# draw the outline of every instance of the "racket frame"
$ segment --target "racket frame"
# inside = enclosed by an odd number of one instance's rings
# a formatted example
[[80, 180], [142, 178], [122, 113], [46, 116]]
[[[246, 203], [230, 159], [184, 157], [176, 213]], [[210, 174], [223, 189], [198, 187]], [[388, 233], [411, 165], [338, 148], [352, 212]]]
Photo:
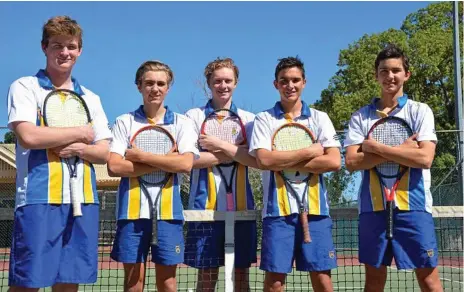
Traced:
[[[396, 175], [385, 175], [381, 173], [377, 165], [373, 168], [378, 178], [382, 188], [385, 198], [386, 203], [387, 219], [386, 237], [390, 240], [394, 238], [393, 232], [394, 224], [394, 201], [396, 194], [396, 190], [404, 174], [408, 171], [409, 167], [396, 163], [398, 164], [398, 171]], [[413, 132], [411, 128], [407, 122], [403, 119], [395, 116], [389, 116], [380, 119], [373, 124], [370, 129], [368, 133], [367, 137], [372, 134], [375, 129], [378, 125], [386, 123], [390, 120], [394, 120], [398, 121], [408, 129], [412, 136]], [[392, 187], [389, 189], [386, 184], [383, 178], [396, 178], [396, 180]], [[380, 143], [382, 142], [376, 141]]]
[[[78, 191], [77, 182], [77, 166], [80, 158], [77, 156], [70, 158], [60, 158], [66, 163], [70, 176], [70, 194], [71, 202], [73, 210], [73, 216], [78, 217], [82, 216], [82, 209], [80, 199], [76, 195]], [[48, 102], [51, 97], [62, 92], [66, 93], [68, 95], [72, 95], [78, 99], [84, 107], [87, 118], [88, 124], [92, 124], [92, 121], [89, 109], [85, 101], [80, 94], [74, 91], [66, 89], [55, 89], [48, 93], [44, 100], [42, 114], [43, 119], [45, 126], [49, 127], [47, 119], [47, 108]], [[71, 159], [74, 159], [74, 163], [71, 163]]]
[[[234, 203], [233, 184], [232, 186], [233, 181], [237, 168], [237, 162], [233, 160], [231, 162], [221, 163], [215, 166], [224, 182], [226, 189], [226, 206], [227, 211], [233, 211]], [[208, 120], [214, 119], [214, 117], [218, 116], [217, 112], [225, 111], [230, 114], [224, 118], [232, 117], [237, 118], [241, 131], [243, 138], [243, 142], [234, 145], [238, 146], [247, 144], [247, 139], [245, 127], [242, 120], [238, 114], [233, 111], [229, 109], [221, 108], [214, 111], [208, 114], [202, 123], [200, 130], [200, 133], [204, 135], [210, 135], [205, 131], [206, 125]], [[227, 168], [232, 167], [230, 178], [227, 180], [224, 173], [222, 168]]]
[[[286, 187], [290, 192], [295, 199], [298, 205], [299, 211], [299, 219], [302, 226], [303, 236], [304, 243], [309, 243], [312, 241], [309, 230], [309, 226], [308, 217], [309, 213], [307, 209], [306, 203], [307, 191], [311, 177], [312, 177], [312, 173], [308, 172], [308, 175], [303, 179], [295, 180], [290, 178], [285, 174], [285, 170], [281, 170], [283, 171], [278, 171], [278, 173], [284, 181]], [[294, 126], [304, 130], [307, 134], [308, 133], [311, 139], [313, 144], [317, 142], [315, 136], [311, 130], [307, 127], [299, 123], [294, 122], [290, 122], [282, 125], [275, 130], [272, 137], [272, 151], [280, 151], [276, 149], [276, 144], [274, 143], [277, 133], [284, 128]], [[291, 184], [292, 183], [305, 183], [305, 186], [302, 198], [302, 201]]]
[[[165, 172], [165, 176], [163, 180], [157, 183], [152, 183], [147, 181], [143, 179], [143, 175], [137, 178], [142, 192], [145, 196], [149, 204], [150, 216], [152, 220], [152, 234], [150, 244], [155, 246], [158, 245], [158, 235], [157, 237], [158, 229], [158, 208], [159, 198], [165, 185], [171, 178], [174, 174], [169, 172]], [[177, 145], [175, 139], [169, 131], [163, 127], [156, 125], [149, 125], [141, 128], [137, 130], [135, 134], [131, 138], [130, 143], [130, 147], [137, 147], [134, 143], [135, 139], [139, 133], [147, 130], [154, 129], [154, 128], [167, 135], [171, 141], [173, 145], [169, 151], [164, 155], [177, 151]], [[154, 203], [148, 189], [148, 187], [158, 187], [160, 188], [155, 198]]]

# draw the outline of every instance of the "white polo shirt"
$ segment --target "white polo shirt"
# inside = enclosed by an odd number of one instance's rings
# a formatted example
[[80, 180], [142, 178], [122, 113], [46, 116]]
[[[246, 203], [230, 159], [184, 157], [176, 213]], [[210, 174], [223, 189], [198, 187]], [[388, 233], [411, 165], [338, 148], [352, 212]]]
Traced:
[[[292, 214], [299, 213], [297, 201], [286, 187], [279, 175], [272, 171], [262, 170], [263, 192], [263, 217], [286, 216]], [[256, 115], [249, 151], [251, 155], [256, 156], [256, 150], [261, 149], [272, 151], [272, 137], [274, 133], [279, 127], [288, 122], [284, 116], [284, 112], [279, 101], [274, 107], [267, 110]], [[331, 121], [326, 113], [310, 108], [303, 100], [301, 116], [297, 117], [293, 121], [301, 124], [309, 128], [315, 135], [316, 139], [324, 148], [341, 147], [335, 130]], [[310, 214], [319, 215], [329, 215], [329, 204], [327, 196], [327, 192], [322, 174], [318, 175], [313, 175], [310, 180], [306, 195], [307, 195], [306, 203]], [[297, 184], [292, 182], [293, 187], [302, 201], [305, 185], [304, 183]]]
[[[70, 187], [68, 167], [59, 157], [50, 150], [42, 149], [26, 149], [17, 142], [16, 157], [17, 176], [16, 181], [16, 207], [28, 204], [70, 204]], [[8, 127], [12, 129], [12, 123], [21, 121], [33, 123], [38, 126], [43, 126], [42, 111], [44, 100], [48, 93], [54, 89], [53, 85], [43, 69], [34, 76], [23, 77], [13, 82], [9, 89], [7, 101], [8, 105]], [[83, 86], [79, 85], [78, 81], [72, 77], [75, 92], [81, 95], [88, 106], [93, 123], [96, 141], [112, 138], [107, 119], [98, 96]], [[98, 197], [96, 187], [96, 178], [94, 169], [91, 163], [80, 161], [77, 167], [78, 193], [81, 197], [80, 202], [98, 204]]]
[[[137, 178], [132, 178], [122, 177], [118, 188], [117, 207], [117, 219], [131, 219], [150, 218], [150, 210], [149, 201], [141, 189]], [[180, 187], [182, 183], [182, 174], [175, 174], [169, 182], [165, 185], [161, 191], [159, 186], [147, 186], [153, 203], [158, 195], [160, 195], [158, 206], [158, 219], [163, 220], [183, 220], [183, 210], [180, 191]], [[118, 154], [124, 157], [126, 151], [130, 145], [131, 138], [140, 129], [150, 124], [143, 110], [143, 106], [140, 106], [137, 110], [120, 116], [116, 120], [113, 129], [113, 142], [112, 140], [110, 151]], [[193, 128], [189, 119], [183, 115], [173, 112], [166, 106], [166, 112], [163, 121], [158, 122], [157, 125], [162, 127], [169, 131], [176, 141], [179, 154], [190, 153], [194, 153], [194, 159], [198, 159], [199, 153], [195, 145], [196, 137]]]
[[[401, 210], [411, 210], [432, 212], [432, 196], [430, 190], [431, 180], [430, 169], [423, 169], [411, 168], [402, 178], [397, 190], [395, 198], [395, 204]], [[428, 105], [408, 99], [406, 95], [398, 98], [398, 107], [390, 113], [390, 116], [396, 116], [406, 121], [412, 129], [414, 133], [418, 133], [417, 141], [437, 141], [435, 130], [433, 113]], [[344, 147], [362, 144], [373, 124], [381, 118], [376, 112], [376, 102], [380, 99], [374, 98], [370, 104], [362, 108], [353, 114], [350, 120], [348, 129], [344, 143]], [[358, 195], [359, 213], [365, 212], [380, 211], [385, 210], [385, 200], [380, 183], [374, 170], [364, 170], [362, 173], [362, 180]]]
[[[192, 169], [190, 180], [191, 180], [190, 189], [189, 209], [196, 210], [213, 210], [226, 211], [226, 187], [224, 182], [216, 167], [210, 167], [202, 169]], [[255, 206], [252, 191], [248, 177], [248, 167], [238, 164], [236, 172], [232, 182], [232, 191], [234, 195], [234, 208], [239, 211], [248, 210], [254, 210]], [[203, 107], [191, 109], [185, 113], [193, 122], [195, 137], [196, 142], [200, 133], [201, 126], [207, 115], [215, 110], [210, 101]], [[243, 110], [239, 109], [232, 103], [230, 110], [238, 114], [244, 125], [248, 142], [252, 134], [254, 114]], [[226, 178], [230, 178], [232, 167], [222, 167], [223, 173]]]

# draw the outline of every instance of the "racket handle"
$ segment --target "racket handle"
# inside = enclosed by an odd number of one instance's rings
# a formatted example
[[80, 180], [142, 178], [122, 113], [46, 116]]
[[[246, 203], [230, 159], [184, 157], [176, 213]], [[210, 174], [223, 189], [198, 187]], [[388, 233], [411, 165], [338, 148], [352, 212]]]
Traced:
[[78, 187], [77, 180], [75, 177], [71, 177], [70, 180], [70, 192], [71, 200], [73, 211], [73, 216], [75, 217], [79, 217], [83, 215], [82, 212], [80, 200], [78, 198]]
[[393, 201], [388, 201], [386, 202], [387, 214], [387, 228], [386, 235], [387, 239], [393, 239]]
[[309, 230], [308, 216], [308, 212], [306, 211], [301, 211], [299, 214], [299, 216], [303, 231], [303, 237], [304, 243], [309, 243], [312, 241], [311, 238]]
[[227, 211], [234, 211], [234, 203], [233, 192], [232, 194], [231, 192], [226, 194], [226, 201], [227, 207], [226, 205]]
[[157, 246], [158, 245], [157, 228], [158, 230], [157, 219], [157, 214], [156, 207], [153, 207], [152, 216], [152, 232], [151, 245], [153, 245]]

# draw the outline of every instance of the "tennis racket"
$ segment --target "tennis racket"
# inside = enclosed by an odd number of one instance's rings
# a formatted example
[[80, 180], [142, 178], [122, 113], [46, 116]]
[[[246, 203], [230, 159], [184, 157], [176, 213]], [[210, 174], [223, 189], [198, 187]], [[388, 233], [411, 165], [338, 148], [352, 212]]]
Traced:
[[[297, 202], [299, 210], [299, 217], [303, 231], [303, 239], [305, 243], [311, 242], [311, 237], [309, 232], [308, 211], [306, 200], [307, 196], [307, 190], [312, 173], [288, 170], [281, 170], [279, 173], [283, 180], [287, 189]], [[307, 127], [298, 123], [286, 123], [277, 129], [274, 133], [272, 139], [272, 150], [279, 151], [293, 151], [309, 147], [316, 142], [314, 135]], [[300, 184], [302, 183], [306, 184], [301, 199], [291, 184]]]
[[[391, 161], [388, 161], [373, 167], [378, 177], [382, 187], [386, 201], [387, 217], [387, 239], [393, 239], [393, 209], [396, 190], [403, 176], [407, 171], [410, 168]], [[405, 142], [408, 138], [412, 136], [413, 132], [409, 125], [402, 119], [394, 116], [390, 116], [379, 120], [373, 125], [369, 131], [368, 136], [372, 134], [373, 139], [382, 144], [390, 146], [398, 146]]]
[[[160, 155], [164, 155], [176, 151], [176, 143], [169, 131], [162, 127], [153, 125], [143, 127], [136, 132], [131, 139], [130, 143], [131, 147], [136, 147], [142, 151], [149, 153]], [[155, 171], [138, 177], [139, 184], [148, 201], [150, 209], [150, 215], [152, 219], [152, 230], [151, 245], [158, 245], [157, 228], [157, 218], [158, 220], [157, 211], [159, 198], [163, 188], [169, 180], [173, 174], [160, 170], [155, 170]], [[153, 199], [148, 190], [149, 187], [155, 187], [159, 187], [159, 191]]]
[[[44, 124], [48, 127], [75, 127], [84, 126], [92, 122], [88, 107], [82, 97], [77, 93], [73, 91], [64, 89], [58, 89], [50, 92], [45, 98], [43, 108], [43, 114]], [[81, 199], [78, 195], [77, 174], [77, 166], [80, 158], [78, 156], [63, 159], [65, 162], [68, 168], [70, 176], [70, 195], [73, 208], [73, 216], [82, 216]]]
[[[218, 109], [209, 114], [202, 123], [200, 132], [201, 134], [210, 135], [232, 144], [237, 145], [241, 145], [246, 144], [246, 131], [241, 119], [235, 112], [227, 109]], [[233, 181], [237, 166], [237, 163], [231, 159], [215, 166], [224, 182], [226, 190], [226, 205], [227, 211], [234, 211]], [[224, 172], [224, 168], [231, 168], [231, 172], [230, 177], [226, 178]]]

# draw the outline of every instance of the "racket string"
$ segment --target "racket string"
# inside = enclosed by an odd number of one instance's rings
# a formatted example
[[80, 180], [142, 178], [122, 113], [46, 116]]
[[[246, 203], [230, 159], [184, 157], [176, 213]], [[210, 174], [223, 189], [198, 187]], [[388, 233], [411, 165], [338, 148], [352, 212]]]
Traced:
[[[412, 136], [412, 131], [409, 127], [404, 121], [396, 119], [386, 119], [385, 122], [379, 124], [373, 129], [372, 134], [372, 138], [378, 142], [382, 144], [394, 147], [403, 144], [408, 138]], [[397, 163], [392, 161], [388, 161], [383, 163], [376, 166], [377, 170], [387, 187], [392, 187], [396, 180], [397, 176], [401, 171], [401, 166]]]
[[[174, 145], [170, 137], [160, 129], [151, 128], [138, 133], [133, 142], [134, 145], [142, 151], [149, 153], [156, 154], [167, 154], [171, 150]], [[164, 182], [168, 174], [160, 169], [142, 176], [143, 181], [149, 184], [160, 184]]]
[[239, 119], [234, 117], [226, 117], [221, 121], [215, 118], [208, 119], [205, 123], [204, 131], [207, 135], [211, 135], [229, 143], [236, 145], [243, 143], [244, 137]]
[[66, 94], [64, 98], [62, 93], [58, 93], [50, 96], [47, 100], [45, 108], [46, 112], [43, 114], [46, 118], [47, 125], [51, 127], [73, 127], [86, 125], [90, 122], [88, 119], [87, 111], [84, 105], [80, 99], [76, 97], [71, 94]]

